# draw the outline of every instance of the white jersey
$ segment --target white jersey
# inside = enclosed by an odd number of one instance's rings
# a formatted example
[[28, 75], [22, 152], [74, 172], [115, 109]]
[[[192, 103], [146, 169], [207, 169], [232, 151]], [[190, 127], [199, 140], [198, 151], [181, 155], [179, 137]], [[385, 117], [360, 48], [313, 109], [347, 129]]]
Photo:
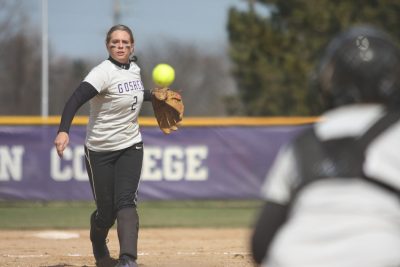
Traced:
[[[316, 181], [302, 189], [297, 195], [292, 207], [288, 220], [280, 229], [275, 237], [263, 266], [272, 267], [389, 267], [400, 266], [400, 199], [398, 195], [384, 188], [357, 177], [344, 178], [336, 177]], [[400, 123], [398, 122], [374, 140], [367, 148], [363, 170], [366, 175], [400, 190]], [[329, 112], [324, 117], [323, 121], [315, 125], [315, 132], [319, 139], [324, 140], [343, 137], [356, 137], [361, 135], [383, 115], [382, 107], [375, 105], [345, 106]], [[292, 199], [292, 188], [299, 184], [299, 178], [296, 171], [296, 160], [292, 148], [288, 146], [278, 154], [277, 159], [271, 169], [262, 190], [263, 197], [268, 201], [287, 205]]]
[[100, 93], [90, 100], [90, 111], [89, 122], [87, 126], [87, 133], [85, 143], [88, 149], [95, 151], [113, 151], [123, 149], [142, 141], [141, 134], [139, 130], [138, 117], [143, 101], [144, 90], [140, 74], [140, 68], [133, 62], [130, 63], [130, 69], [125, 69], [114, 64], [110, 60], [105, 60], [91, 70], [89, 74], [85, 77], [84, 81], [89, 83]]

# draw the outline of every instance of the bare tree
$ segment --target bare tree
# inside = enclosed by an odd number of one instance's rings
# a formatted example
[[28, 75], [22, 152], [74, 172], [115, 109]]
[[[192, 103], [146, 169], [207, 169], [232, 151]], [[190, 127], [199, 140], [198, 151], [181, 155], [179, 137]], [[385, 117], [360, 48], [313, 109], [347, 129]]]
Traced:
[[22, 17], [25, 17], [25, 13], [20, 11], [22, 11], [21, 2], [17, 1], [12, 1], [14, 2], [4, 0], [0, 0], [0, 42], [7, 40], [10, 36], [14, 35], [19, 31], [21, 26], [20, 21]]
[[37, 114], [40, 106], [40, 46], [40, 39], [38, 33], [31, 29], [28, 17], [18, 2], [0, 1], [1, 12], [0, 17], [0, 44], [2, 48], [0, 52], [0, 81], [2, 85], [0, 88], [0, 96], [2, 100], [0, 107], [0, 114], [14, 115], [15, 114]]
[[[164, 40], [161, 44], [148, 47], [138, 52], [139, 59], [138, 63], [142, 70], [142, 76], [145, 87], [149, 89], [155, 86], [151, 78], [152, 70], [158, 63], [165, 62], [170, 64], [176, 69], [176, 81], [170, 86], [174, 89], [181, 91], [184, 98], [186, 116], [224, 116], [232, 114], [237, 114], [239, 109], [233, 105], [236, 93], [235, 84], [230, 74], [230, 63], [225, 51], [209, 53], [200, 50], [192, 45], [170, 40]], [[40, 33], [30, 28], [29, 18], [26, 14], [26, 6], [10, 1], [0, 0], [0, 43], [1, 47], [0, 56], [0, 115], [40, 115], [41, 85], [41, 42]], [[61, 115], [65, 103], [90, 69], [101, 61], [77, 60], [59, 56], [52, 51], [50, 43], [49, 90], [49, 115]], [[151, 105], [145, 105], [141, 115], [153, 115]], [[78, 114], [88, 115], [88, 104], [79, 109]]]
[[[89, 61], [54, 56], [51, 62], [50, 67], [50, 71], [49, 78], [50, 76], [49, 87], [49, 113], [55, 115], [59, 115], [62, 113], [64, 106], [66, 102], [83, 79], [88, 72], [91, 67], [95, 64]], [[89, 106], [90, 105], [86, 104], [78, 110], [78, 115], [88, 115]]]

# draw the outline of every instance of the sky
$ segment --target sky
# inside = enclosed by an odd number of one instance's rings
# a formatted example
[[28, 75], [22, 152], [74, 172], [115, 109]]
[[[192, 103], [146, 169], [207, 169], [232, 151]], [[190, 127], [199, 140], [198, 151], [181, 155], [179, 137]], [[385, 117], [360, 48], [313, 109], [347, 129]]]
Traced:
[[[226, 26], [229, 7], [233, 6], [244, 10], [247, 6], [246, 0], [67, 0], [48, 0], [48, 33], [50, 46], [55, 53], [76, 58], [85, 57], [90, 58], [104, 56], [106, 52], [104, 42], [107, 31], [114, 23], [114, 4], [119, 1], [121, 10], [119, 23], [125, 24], [133, 30], [135, 38], [135, 50], [155, 42], [162, 42], [165, 38], [195, 45], [201, 49], [215, 51], [227, 47], [227, 35]], [[42, 0], [28, 0], [34, 2], [30, 6], [32, 16], [34, 21], [41, 27], [41, 6]]]

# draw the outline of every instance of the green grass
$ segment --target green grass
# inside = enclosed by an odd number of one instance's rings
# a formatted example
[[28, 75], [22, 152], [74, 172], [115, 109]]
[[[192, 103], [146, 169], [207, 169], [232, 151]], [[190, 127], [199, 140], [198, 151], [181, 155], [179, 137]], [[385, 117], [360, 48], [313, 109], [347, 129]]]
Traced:
[[[140, 202], [138, 210], [140, 217], [140, 223], [141, 227], [250, 227], [261, 204], [259, 200], [203, 200], [201, 201], [148, 201]], [[0, 201], [0, 229], [69, 229], [87, 228], [89, 225], [89, 216], [95, 208], [94, 202], [11, 202]]]
[[88, 225], [89, 216], [94, 209], [94, 204], [87, 202], [64, 202], [66, 203], [58, 202], [35, 203], [29, 202], [0, 202], [0, 229], [31, 229], [52, 228], [56, 229], [69, 228], [86, 228]]

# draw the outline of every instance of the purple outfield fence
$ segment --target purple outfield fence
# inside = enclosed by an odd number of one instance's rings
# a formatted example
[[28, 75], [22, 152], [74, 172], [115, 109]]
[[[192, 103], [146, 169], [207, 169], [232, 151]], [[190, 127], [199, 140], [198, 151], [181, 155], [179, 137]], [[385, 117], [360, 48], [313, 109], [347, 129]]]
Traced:
[[[244, 127], [238, 126], [182, 127], [179, 131], [165, 136], [157, 127], [141, 127], [144, 141], [144, 161], [138, 199], [258, 199], [260, 186], [279, 148], [308, 126], [304, 125], [284, 126], [260, 126]], [[65, 151], [63, 159], [59, 159], [52, 143], [58, 127], [49, 125], [38, 125], [34, 126], [0, 126], [0, 200], [92, 200], [92, 195], [85, 167], [83, 148], [86, 126], [73, 126], [70, 135], [70, 145]]]

